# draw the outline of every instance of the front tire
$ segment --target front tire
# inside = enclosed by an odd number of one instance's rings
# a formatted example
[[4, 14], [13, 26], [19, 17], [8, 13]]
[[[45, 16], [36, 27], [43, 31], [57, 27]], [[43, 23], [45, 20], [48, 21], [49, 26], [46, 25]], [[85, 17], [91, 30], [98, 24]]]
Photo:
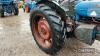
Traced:
[[0, 17], [4, 17], [4, 11], [5, 10], [1, 9]]
[[64, 43], [63, 32], [63, 30], [64, 26], [63, 28], [64, 25], [62, 21], [60, 16], [54, 11], [49, 7], [45, 5], [40, 6], [41, 4], [35, 9], [34, 8], [31, 14], [30, 21], [31, 30], [35, 40], [40, 49], [41, 49], [45, 52], [49, 54], [54, 54], [59, 51], [62, 47]]
[[19, 14], [19, 10], [18, 7], [15, 7], [14, 15], [18, 15]]

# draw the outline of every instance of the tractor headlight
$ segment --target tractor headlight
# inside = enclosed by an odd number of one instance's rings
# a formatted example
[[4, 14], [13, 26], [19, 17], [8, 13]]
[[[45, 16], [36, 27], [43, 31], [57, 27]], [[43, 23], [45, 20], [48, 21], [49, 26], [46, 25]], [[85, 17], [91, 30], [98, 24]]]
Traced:
[[96, 11], [92, 11], [90, 14], [91, 17], [96, 17], [97, 15]]

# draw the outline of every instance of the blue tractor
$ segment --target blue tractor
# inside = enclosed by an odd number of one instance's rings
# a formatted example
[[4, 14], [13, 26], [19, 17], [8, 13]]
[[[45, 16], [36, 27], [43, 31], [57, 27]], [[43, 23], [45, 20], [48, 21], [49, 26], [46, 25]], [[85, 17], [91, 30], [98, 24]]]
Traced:
[[3, 17], [5, 16], [5, 13], [13, 14], [12, 13], [15, 15], [18, 15], [19, 12], [18, 7], [18, 1], [16, 0], [0, 0], [0, 16]]
[[75, 11], [76, 18], [73, 18], [78, 21], [82, 20], [89, 21], [89, 22], [92, 21], [98, 23], [100, 23], [100, 0], [84, 0], [86, 1], [82, 0], [78, 0], [80, 1], [76, 1], [75, 10]]
[[[41, 49], [45, 52], [49, 54], [54, 54], [58, 51], [63, 47], [65, 36], [67, 40], [67, 38], [75, 37], [79, 40], [87, 44], [93, 44], [94, 40], [100, 40], [100, 0], [34, 0], [38, 3], [36, 3], [37, 6], [33, 9], [32, 10], [30, 16], [30, 25], [32, 33], [34, 37], [34, 39], [39, 47]], [[98, 23], [96, 24], [92, 24], [84, 23], [83, 25], [83, 22], [77, 22], [75, 21], [79, 21], [81, 20], [88, 21], [88, 22], [92, 21]]]
[[35, 1], [27, 0], [26, 0], [23, 7], [25, 13], [26, 11], [27, 13], [31, 11], [32, 9], [36, 7], [36, 2]]

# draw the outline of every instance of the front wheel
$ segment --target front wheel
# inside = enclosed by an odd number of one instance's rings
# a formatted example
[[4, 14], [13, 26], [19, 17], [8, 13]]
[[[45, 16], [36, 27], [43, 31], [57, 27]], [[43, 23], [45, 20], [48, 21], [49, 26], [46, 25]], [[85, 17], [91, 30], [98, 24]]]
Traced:
[[61, 22], [61, 17], [54, 11], [49, 7], [44, 5], [40, 6], [40, 4], [37, 8], [32, 11], [30, 19], [30, 24], [32, 33], [36, 42], [40, 49], [41, 49], [45, 52], [49, 54], [53, 54], [60, 50], [62, 47], [64, 42], [63, 33], [63, 27], [64, 25], [62, 21]]
[[19, 14], [19, 10], [18, 7], [15, 7], [14, 15], [18, 15]]
[[0, 17], [4, 17], [4, 10], [2, 8], [0, 12]]

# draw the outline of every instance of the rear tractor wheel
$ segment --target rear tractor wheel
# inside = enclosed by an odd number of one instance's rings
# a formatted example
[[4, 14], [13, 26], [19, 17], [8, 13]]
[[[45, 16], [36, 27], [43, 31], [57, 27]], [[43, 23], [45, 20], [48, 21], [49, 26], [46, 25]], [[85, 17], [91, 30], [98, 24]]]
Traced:
[[31, 30], [35, 40], [40, 49], [41, 49], [45, 52], [49, 54], [54, 54], [60, 50], [62, 48], [64, 41], [63, 34], [64, 36], [63, 31], [64, 26], [63, 28], [64, 25], [62, 20], [61, 22], [61, 17], [54, 11], [49, 7], [45, 5], [39, 6], [42, 4], [38, 5], [38, 7], [32, 11], [30, 21]]

